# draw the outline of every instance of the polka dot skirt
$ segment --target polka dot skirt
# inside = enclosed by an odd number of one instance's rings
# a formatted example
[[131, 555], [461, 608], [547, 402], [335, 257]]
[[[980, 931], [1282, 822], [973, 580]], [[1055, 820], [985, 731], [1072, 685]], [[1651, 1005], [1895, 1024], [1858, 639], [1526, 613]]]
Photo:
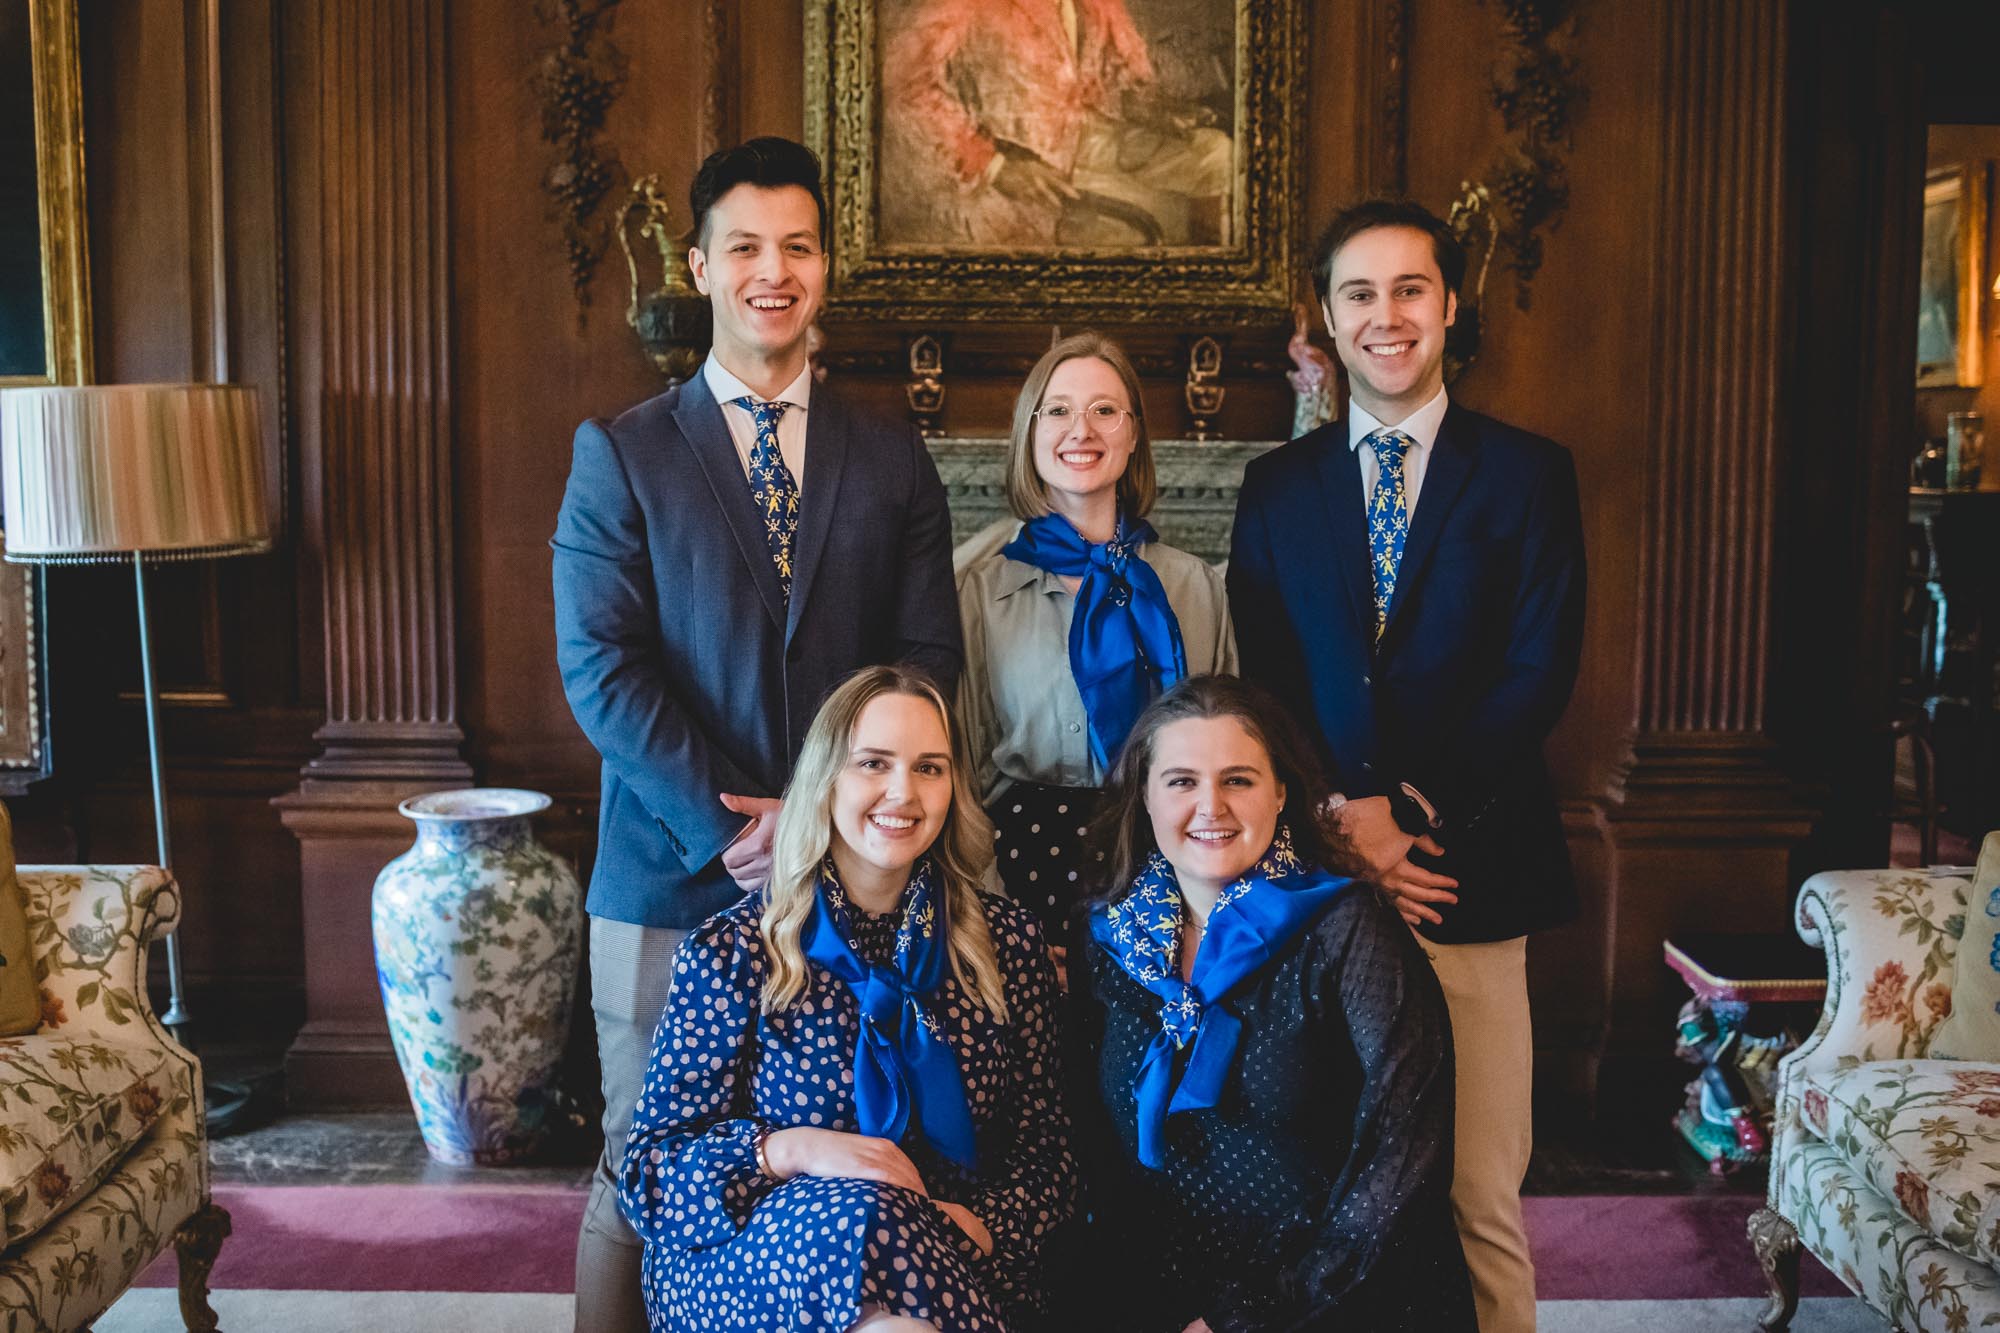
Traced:
[[[697, 928], [682, 946], [623, 1159], [619, 1206], [645, 1244], [643, 1285], [650, 1326], [655, 1331], [818, 1329], [841, 1333], [870, 1305], [933, 1323], [947, 1333], [999, 1333], [1037, 1324], [1045, 1305], [1039, 1255], [1044, 1237], [1071, 1215], [1075, 1179], [1061, 1097], [1055, 980], [1041, 931], [1029, 913], [994, 896], [983, 899], [1010, 1012], [999, 1022], [948, 976], [928, 1004], [956, 1054], [976, 1132], [977, 1169], [967, 1172], [912, 1132], [901, 1141], [931, 1196], [861, 1178], [807, 1176], [774, 1182], [757, 1165], [758, 1136], [788, 1126], [854, 1132], [853, 1063], [859, 1025], [855, 998], [844, 984], [810, 963], [806, 992], [786, 1011], [760, 1013], [765, 964], [757, 901], [748, 897]], [[882, 962], [892, 955], [897, 916], [852, 919], [861, 955]], [[961, 1203], [987, 1224], [995, 1252], [984, 1256], [932, 1199]]]
[[1052, 944], [1068, 948], [1074, 943], [1069, 937], [1073, 906], [1091, 890], [1084, 846], [1086, 826], [1100, 794], [1095, 789], [1046, 786], [1016, 781], [987, 808], [995, 829], [995, 850], [998, 873], [1010, 897], [1040, 918]]

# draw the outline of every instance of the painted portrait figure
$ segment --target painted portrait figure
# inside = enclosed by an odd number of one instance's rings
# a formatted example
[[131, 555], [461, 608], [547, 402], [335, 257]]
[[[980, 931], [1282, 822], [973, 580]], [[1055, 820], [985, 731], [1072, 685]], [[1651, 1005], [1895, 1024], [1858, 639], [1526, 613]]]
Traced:
[[882, 133], [878, 194], [880, 238], [888, 246], [1051, 247], [1216, 246], [1232, 241], [1233, 5], [1227, 0], [1171, 5], [1149, 0], [1000, 0], [972, 5], [958, 0], [899, 0], [883, 4], [877, 29], [881, 55]]

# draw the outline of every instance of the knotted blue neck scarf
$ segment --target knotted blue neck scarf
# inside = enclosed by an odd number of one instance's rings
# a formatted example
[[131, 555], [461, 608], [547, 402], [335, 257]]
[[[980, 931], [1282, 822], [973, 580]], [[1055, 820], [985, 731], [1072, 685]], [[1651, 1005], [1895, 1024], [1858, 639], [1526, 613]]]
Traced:
[[848, 904], [830, 859], [823, 865], [815, 909], [803, 932], [804, 954], [846, 984], [857, 1001], [861, 1020], [853, 1073], [859, 1133], [901, 1142], [915, 1115], [919, 1132], [949, 1159], [970, 1170], [976, 1165], [975, 1137], [956, 1054], [927, 1006], [947, 974], [948, 946], [945, 905], [928, 856], [914, 867], [896, 937], [892, 966], [869, 963], [860, 956], [851, 931]]
[[[1134, 1083], [1139, 1160], [1154, 1170], [1165, 1166], [1165, 1124], [1170, 1113], [1214, 1107], [1234, 1060], [1241, 1032], [1241, 1020], [1223, 1004], [1230, 992], [1317, 919], [1329, 902], [1355, 882], [1301, 862], [1292, 848], [1289, 831], [1281, 825], [1270, 849], [1249, 873], [1224, 888], [1211, 912], [1188, 981], [1179, 976], [1183, 904], [1174, 870], [1156, 849], [1124, 899], [1092, 910], [1091, 934], [1134, 980], [1161, 999], [1161, 1029], [1148, 1045]], [[1176, 1066], [1183, 1051], [1186, 1065], [1177, 1073]]]
[[1188, 675], [1179, 625], [1157, 572], [1135, 552], [1140, 545], [1158, 540], [1155, 530], [1145, 520], [1129, 520], [1121, 513], [1115, 537], [1104, 543], [1087, 542], [1067, 519], [1052, 513], [1025, 521], [1019, 534], [1003, 548], [1002, 555], [1059, 576], [1080, 578], [1068, 644], [1071, 669], [1088, 714], [1092, 755], [1100, 767], [1109, 770], [1140, 712], [1156, 697]]

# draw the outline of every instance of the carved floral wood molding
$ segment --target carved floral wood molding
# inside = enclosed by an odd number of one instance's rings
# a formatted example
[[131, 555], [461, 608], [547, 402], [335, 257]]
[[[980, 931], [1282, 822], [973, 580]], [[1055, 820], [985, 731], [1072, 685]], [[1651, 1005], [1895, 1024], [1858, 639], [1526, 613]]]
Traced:
[[1577, 62], [1566, 50], [1574, 34], [1579, 0], [1492, 0], [1499, 13], [1504, 46], [1493, 73], [1491, 101], [1509, 132], [1482, 175], [1497, 222], [1496, 251], [1515, 276], [1515, 302], [1523, 310], [1530, 308], [1533, 282], [1544, 260], [1544, 232], [1559, 225], [1568, 203], [1567, 157], [1572, 122], [1586, 94]]
[[561, 40], [543, 51], [533, 80], [541, 103], [542, 138], [557, 150], [541, 182], [558, 216], [574, 296], [580, 308], [589, 305], [588, 283], [608, 244], [612, 227], [597, 211], [623, 172], [615, 155], [601, 153], [598, 140], [607, 112], [625, 85], [626, 59], [607, 36], [611, 15], [620, 0], [549, 0], [537, 8], [545, 25], [558, 26]]

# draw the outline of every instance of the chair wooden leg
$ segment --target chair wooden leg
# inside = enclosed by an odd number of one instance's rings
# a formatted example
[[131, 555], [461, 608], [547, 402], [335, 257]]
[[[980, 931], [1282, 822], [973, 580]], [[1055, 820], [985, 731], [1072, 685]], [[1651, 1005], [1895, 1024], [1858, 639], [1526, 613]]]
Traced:
[[209, 1278], [223, 1241], [231, 1233], [231, 1220], [227, 1210], [209, 1202], [187, 1219], [173, 1236], [179, 1267], [179, 1297], [183, 1322], [189, 1333], [216, 1333], [219, 1318], [209, 1303]]
[[1800, 1239], [1793, 1225], [1772, 1209], [1759, 1209], [1748, 1221], [1748, 1236], [1769, 1288], [1769, 1298], [1755, 1325], [1761, 1333], [1778, 1333], [1789, 1328], [1797, 1308], [1800, 1277]]

